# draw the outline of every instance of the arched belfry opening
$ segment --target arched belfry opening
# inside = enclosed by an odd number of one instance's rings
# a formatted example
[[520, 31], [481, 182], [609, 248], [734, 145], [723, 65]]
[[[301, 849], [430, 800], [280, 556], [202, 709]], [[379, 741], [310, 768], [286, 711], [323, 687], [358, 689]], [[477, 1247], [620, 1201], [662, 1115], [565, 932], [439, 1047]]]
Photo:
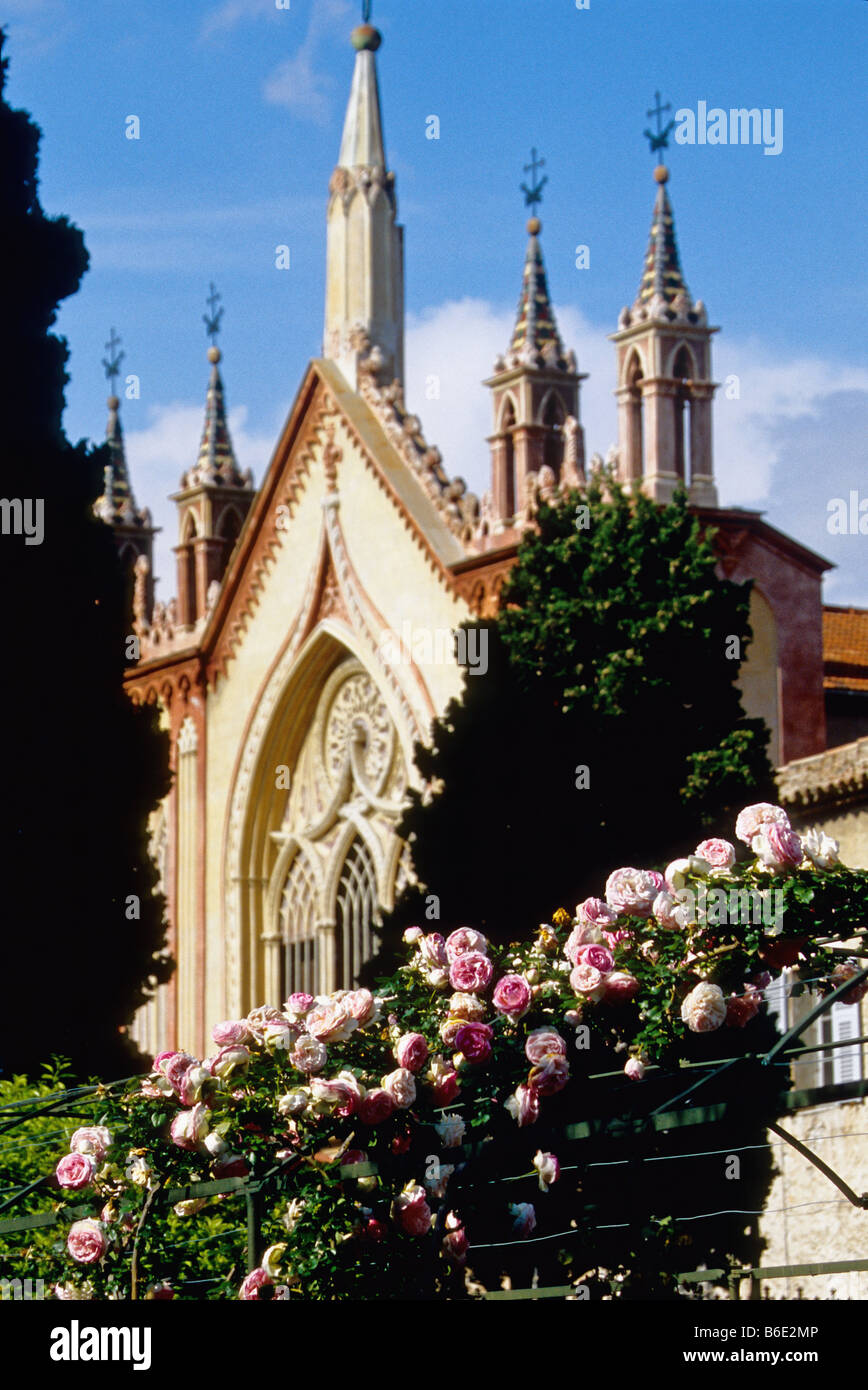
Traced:
[[507, 400], [503, 415], [501, 425], [503, 445], [504, 503], [504, 515], [511, 518], [516, 512], [515, 446], [514, 433], [516, 425], [516, 414], [512, 398]]
[[561, 479], [564, 457], [564, 440], [563, 429], [566, 418], [566, 412], [558, 392], [550, 392], [544, 403], [541, 422], [544, 430], [543, 443], [543, 465], [549, 467], [557, 480]]
[[238, 941], [239, 979], [227, 981], [227, 998], [244, 1010], [263, 1002], [279, 1006], [294, 990], [318, 994], [355, 985], [361, 967], [376, 949], [373, 929], [395, 898], [403, 845], [395, 833], [407, 785], [413, 731], [400, 734], [378, 679], [334, 634], [321, 629], [294, 665], [259, 740], [250, 777], [238, 776], [232, 798], [237, 830], [227, 843], [226, 878], [230, 935]]
[[676, 354], [671, 371], [671, 375], [675, 383], [675, 389], [672, 397], [673, 411], [674, 470], [681, 481], [686, 483], [689, 476], [690, 450], [689, 437], [690, 387], [693, 375], [693, 365], [687, 348], [682, 345]]

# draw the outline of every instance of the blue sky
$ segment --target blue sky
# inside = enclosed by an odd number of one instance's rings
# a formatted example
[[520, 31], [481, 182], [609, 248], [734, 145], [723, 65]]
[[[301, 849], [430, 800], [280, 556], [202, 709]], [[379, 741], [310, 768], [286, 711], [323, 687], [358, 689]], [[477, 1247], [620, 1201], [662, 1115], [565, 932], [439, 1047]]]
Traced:
[[[752, 107], [782, 110], [783, 147], [775, 156], [754, 145], [673, 145], [666, 159], [686, 282], [721, 329], [714, 343], [715, 380], [739, 376], [740, 397], [715, 406], [716, 473], [723, 503], [760, 508], [770, 521], [838, 564], [826, 583], [826, 601], [868, 605], [867, 537], [829, 535], [827, 503], [856, 489], [868, 499], [868, 365], [864, 351], [866, 235], [868, 7], [864, 0], [656, 0], [590, 0], [586, 10], [569, 0], [374, 0], [373, 18], [385, 37], [378, 57], [387, 146], [406, 232], [408, 398], [450, 470], [479, 492], [488, 484], [489, 400], [481, 383], [508, 339], [520, 284], [527, 216], [519, 188], [532, 145], [546, 157], [543, 244], [561, 332], [591, 378], [583, 385], [582, 410], [589, 450], [604, 453], [615, 437], [614, 353], [605, 337], [636, 293], [654, 200], [653, 160], [642, 137], [656, 89], [677, 109]], [[224, 376], [238, 461], [260, 480], [308, 361], [321, 350], [327, 185], [336, 157], [354, 60], [348, 37], [362, 6], [345, 0], [189, 0], [148, 0], [5, 0], [0, 20], [8, 30], [9, 100], [31, 111], [43, 130], [39, 183], [45, 209], [69, 215], [84, 231], [92, 263], [79, 294], [65, 304], [58, 324], [71, 349], [66, 426], [70, 438], [103, 437], [106, 387], [100, 366], [110, 326], [117, 328], [142, 394], [122, 404], [134, 488], [164, 528], [156, 552], [161, 598], [173, 593], [174, 507], [164, 499], [196, 455], [207, 379], [204, 301], [212, 278], [224, 298]], [[441, 377], [440, 400], [426, 401], [422, 383], [431, 374]], [[291, 269], [275, 269], [275, 246], [290, 245]], [[590, 247], [590, 268], [575, 268], [577, 244]], [[426, 118], [440, 118], [440, 140], [426, 140]], [[124, 138], [129, 115], [140, 118], [140, 139]]]

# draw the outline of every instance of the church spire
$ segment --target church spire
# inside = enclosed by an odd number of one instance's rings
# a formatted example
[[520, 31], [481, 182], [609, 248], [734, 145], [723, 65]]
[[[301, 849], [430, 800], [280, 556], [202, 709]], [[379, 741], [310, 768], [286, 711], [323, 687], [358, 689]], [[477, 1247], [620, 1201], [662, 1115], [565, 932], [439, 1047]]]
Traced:
[[[718, 330], [709, 326], [704, 303], [692, 299], [681, 268], [671, 204], [666, 189], [670, 171], [661, 163], [653, 170], [657, 188], [649, 243], [638, 293], [631, 307], [621, 310], [618, 332], [611, 336], [617, 350], [619, 418], [618, 473], [624, 483], [639, 482], [650, 496], [666, 504], [680, 487], [686, 488], [694, 506], [717, 507], [712, 460], [711, 404], [715, 388], [711, 371], [711, 335]], [[655, 106], [647, 113], [657, 119], [657, 134], [645, 130], [653, 155], [666, 149], [673, 121], [662, 127], [662, 115], [672, 107], [661, 104], [658, 92]]]
[[153, 526], [150, 510], [137, 507], [127, 464], [120, 415], [120, 399], [117, 393], [117, 381], [124, 355], [120, 348], [121, 341], [112, 327], [106, 349], [107, 355], [102, 364], [111, 390], [106, 404], [109, 412], [106, 430], [107, 461], [104, 467], [103, 490], [93, 507], [95, 515], [112, 528], [125, 577], [127, 611], [132, 615], [133, 603], [133, 574], [142, 556], [146, 562], [144, 599], [146, 612], [150, 613], [154, 598], [153, 555], [153, 538], [158, 529]]
[[251, 472], [239, 469], [230, 437], [226, 415], [224, 388], [219, 368], [222, 355], [216, 343], [224, 310], [219, 305], [220, 297], [212, 282], [207, 300], [209, 311], [203, 317], [210, 344], [207, 355], [211, 370], [207, 394], [204, 426], [196, 464], [182, 475], [180, 491], [172, 496], [179, 510], [179, 544], [176, 548], [179, 619], [183, 625], [192, 626], [209, 612], [254, 496]]
[[359, 362], [370, 353], [381, 380], [403, 379], [404, 290], [403, 285], [403, 229], [398, 225], [394, 174], [387, 169], [375, 54], [383, 41], [380, 32], [369, 23], [370, 5], [363, 8], [364, 23], [353, 31], [351, 40], [357, 54], [337, 164], [330, 182], [327, 218], [327, 260], [324, 356], [337, 363], [352, 388], [357, 389]]
[[139, 512], [135, 501], [126, 460], [123, 435], [119, 412], [120, 400], [116, 393], [116, 384], [124, 354], [120, 349], [120, 341], [112, 327], [109, 341], [106, 345], [108, 357], [102, 361], [111, 392], [106, 402], [109, 412], [106, 430], [106, 443], [108, 447], [108, 461], [104, 468], [103, 492], [94, 507], [95, 513], [110, 525], [150, 525], [150, 515], [147, 511]]
[[531, 174], [530, 186], [520, 185], [532, 214], [526, 226], [529, 236], [515, 326], [507, 353], [495, 360], [493, 376], [484, 383], [493, 391], [494, 433], [488, 438], [491, 451], [491, 497], [496, 530], [510, 527], [526, 510], [529, 494], [537, 487], [543, 494], [558, 487], [576, 487], [584, 482], [584, 436], [579, 420], [579, 384], [585, 374], [579, 374], [574, 353], [565, 351], [557, 327], [550, 298], [540, 240], [542, 225], [535, 211], [547, 179], [536, 177], [544, 162], [534, 149], [524, 171]]

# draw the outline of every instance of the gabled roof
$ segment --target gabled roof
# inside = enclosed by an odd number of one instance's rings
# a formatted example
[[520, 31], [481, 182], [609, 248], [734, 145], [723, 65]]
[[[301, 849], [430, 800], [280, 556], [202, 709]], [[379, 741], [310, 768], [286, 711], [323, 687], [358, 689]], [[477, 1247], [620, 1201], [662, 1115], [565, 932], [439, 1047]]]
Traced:
[[[306, 423], [313, 417], [322, 431], [325, 418], [332, 424], [338, 417], [356, 441], [369, 468], [392, 501], [401, 523], [424, 553], [440, 584], [455, 589], [450, 567], [467, 557], [460, 537], [447, 482], [440, 466], [428, 457], [437, 451], [410, 448], [400, 423], [404, 414], [379, 402], [381, 394], [375, 387], [370, 402], [350, 389], [338, 367], [326, 359], [316, 359], [310, 363], [259, 490], [242, 528], [215, 604], [201, 633], [186, 646], [178, 645], [164, 655], [141, 662], [129, 675], [152, 675], [161, 666], [198, 653], [210, 669], [225, 667], [227, 640], [231, 646], [263, 589], [267, 569], [282, 542], [281, 530], [291, 540], [292, 527], [275, 526], [278, 505], [301, 494], [308, 484], [311, 456]], [[420, 452], [418, 468], [410, 462]]]

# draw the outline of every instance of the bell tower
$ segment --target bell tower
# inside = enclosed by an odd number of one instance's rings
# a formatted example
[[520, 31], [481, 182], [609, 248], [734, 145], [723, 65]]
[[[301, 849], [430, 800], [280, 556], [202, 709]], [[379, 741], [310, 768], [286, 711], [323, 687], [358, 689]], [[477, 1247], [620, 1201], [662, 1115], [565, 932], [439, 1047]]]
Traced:
[[[657, 187], [649, 243], [638, 293], [632, 306], [622, 309], [618, 331], [610, 337], [616, 346], [619, 417], [618, 433], [619, 478], [626, 483], [639, 479], [648, 495], [665, 504], [679, 487], [685, 487], [694, 506], [716, 507], [718, 503], [712, 460], [712, 400], [716, 386], [711, 377], [711, 338], [718, 328], [710, 327], [702, 300], [693, 301], [680, 266], [672, 207], [666, 188], [670, 171], [661, 163], [653, 170]], [[658, 92], [656, 105], [647, 115], [657, 117], [657, 135], [645, 131], [653, 153], [665, 149], [674, 121], [662, 128], [661, 117], [671, 106], [661, 106]]]
[[515, 326], [507, 353], [495, 359], [494, 374], [483, 383], [491, 389], [495, 430], [488, 440], [491, 452], [491, 490], [495, 522], [508, 527], [523, 510], [529, 478], [538, 475], [543, 486], [578, 486], [584, 482], [584, 440], [579, 411], [579, 384], [588, 375], [579, 373], [574, 352], [564, 350], [550, 299], [540, 237], [542, 225], [535, 211], [547, 178], [537, 179], [538, 170], [545, 165], [534, 150], [525, 171], [531, 174], [530, 187], [522, 185], [526, 204], [533, 211], [526, 228], [529, 236]]
[[206, 401], [205, 424], [196, 464], [182, 476], [180, 490], [171, 497], [178, 507], [179, 543], [175, 550], [177, 571], [178, 618], [181, 625], [194, 626], [209, 610], [254, 497], [252, 476], [249, 470], [242, 473], [237, 464], [227, 425], [224, 391], [219, 365], [222, 355], [216, 344], [223, 308], [217, 308], [220, 298], [212, 284], [207, 302], [210, 312], [203, 317], [211, 343], [207, 355], [211, 370]]

